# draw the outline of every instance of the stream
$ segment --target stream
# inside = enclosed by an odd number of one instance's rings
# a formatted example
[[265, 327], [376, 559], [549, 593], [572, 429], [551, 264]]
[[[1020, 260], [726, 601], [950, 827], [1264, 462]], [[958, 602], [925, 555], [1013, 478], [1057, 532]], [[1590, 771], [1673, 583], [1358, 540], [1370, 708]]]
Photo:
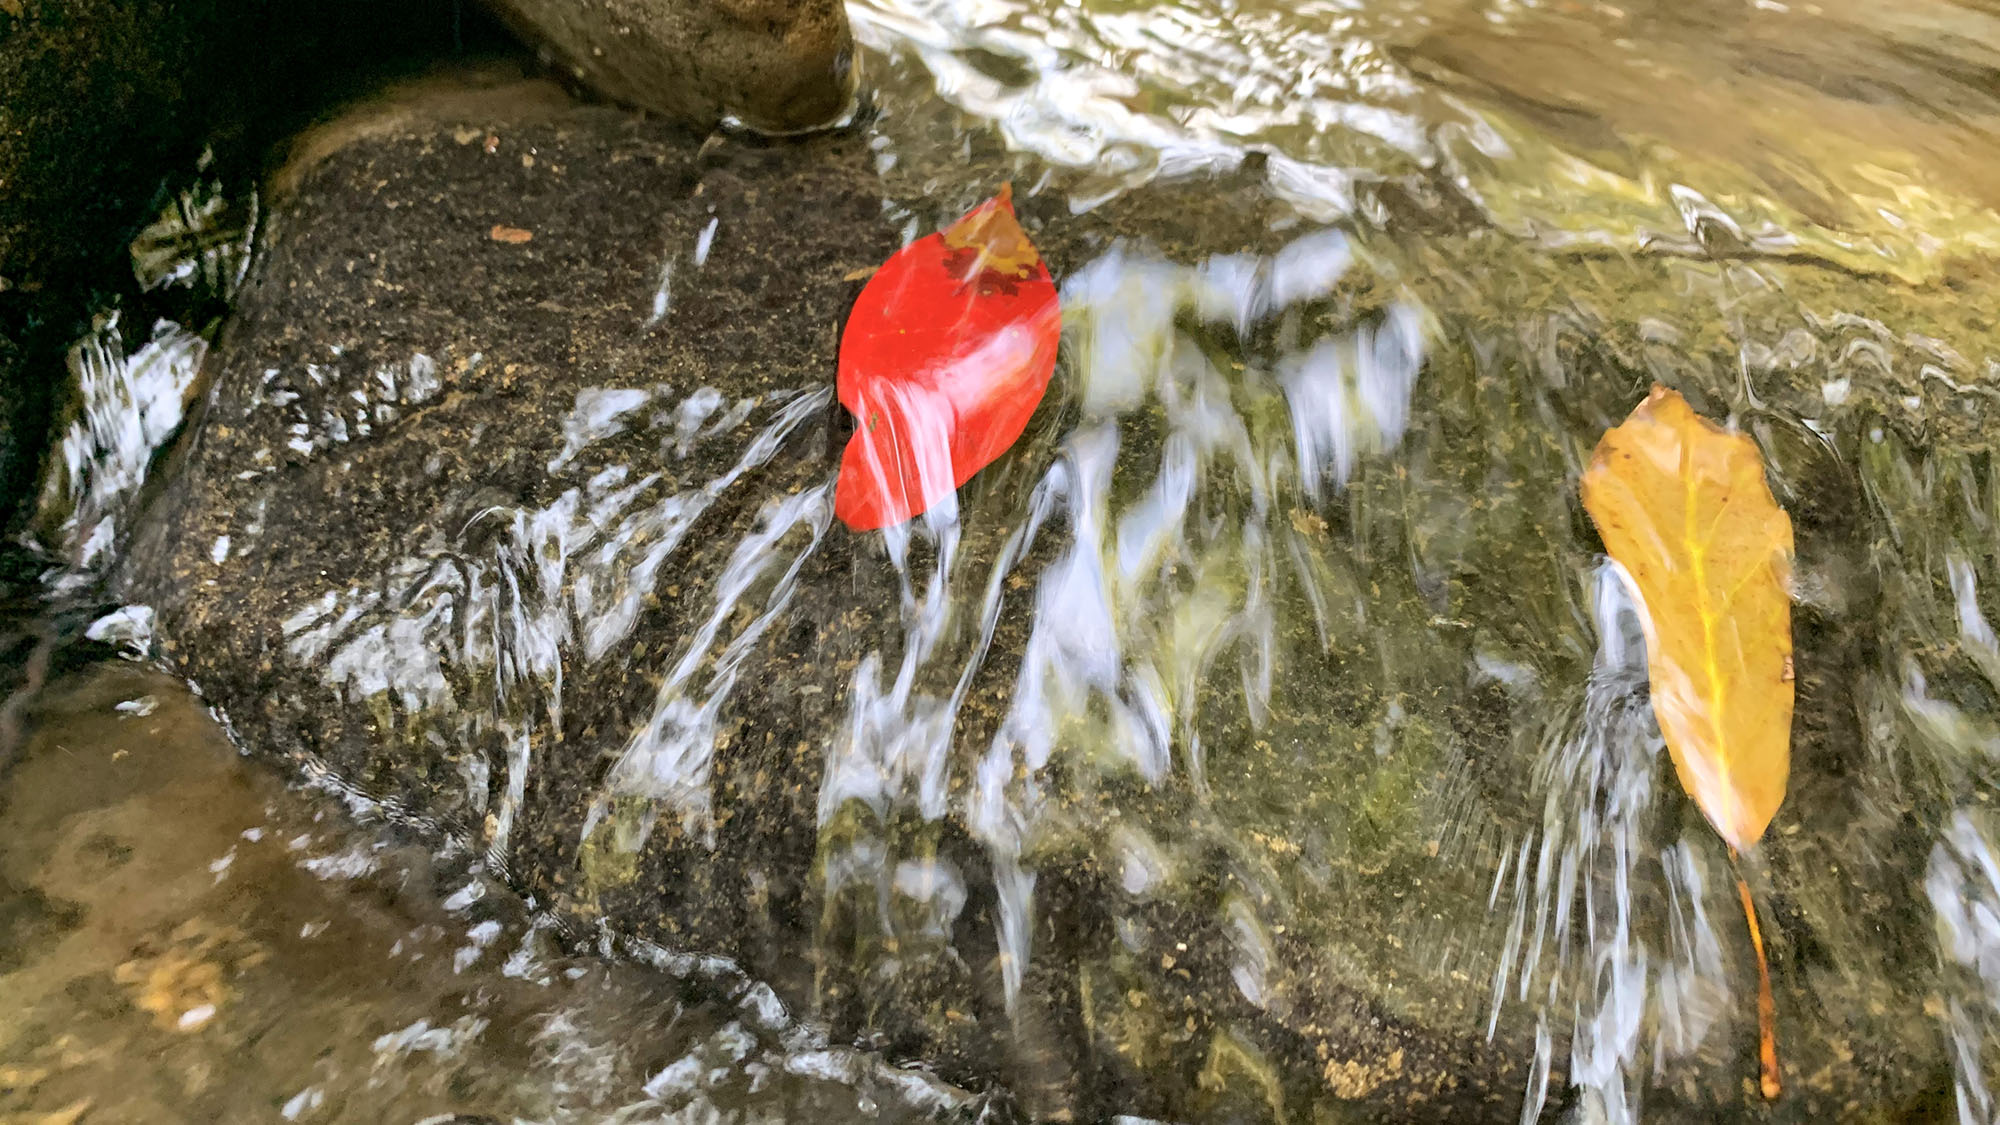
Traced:
[[[382, 129], [323, 127], [274, 187], [193, 176], [131, 250], [145, 302], [105, 309], [69, 358], [76, 398], [0, 623], [0, 1121], [819, 1122], [930, 1120], [2000, 1121], [2000, 272], [2000, 10], [1978, 0], [1538, 0], [851, 0], [866, 102], [840, 136], [797, 158], [855, 216], [852, 248], [778, 193], [785, 150], [719, 133], [676, 196], [642, 176], [681, 140], [572, 108], [510, 63], [353, 111], [445, 138], [399, 149]], [[1788, 798], [1741, 869], [1764, 914], [1788, 1091], [1769, 1104], [1756, 1091], [1757, 983], [1729, 852], [1679, 787], [1648, 704], [1643, 619], [1576, 498], [1591, 448], [1658, 382], [1754, 438], [1798, 534], [1793, 613], [1797, 698]], [[862, 537], [833, 520], [833, 374], [824, 326], [776, 331], [792, 294], [827, 292], [979, 202], [1004, 179], [1053, 267], [1065, 318], [1057, 375], [1019, 445], [919, 521]], [[430, 169], [489, 158], [565, 185], [510, 187], [543, 264], [405, 274], [340, 176], [383, 193], [382, 230], [451, 192]], [[670, 219], [561, 202], [593, 174]], [[446, 205], [489, 220], [472, 185]]]

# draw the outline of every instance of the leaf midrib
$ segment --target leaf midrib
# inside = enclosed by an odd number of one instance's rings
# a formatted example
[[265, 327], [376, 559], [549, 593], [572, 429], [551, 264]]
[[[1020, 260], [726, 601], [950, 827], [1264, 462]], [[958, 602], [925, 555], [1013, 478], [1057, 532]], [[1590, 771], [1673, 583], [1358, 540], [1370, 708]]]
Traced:
[[[1733, 794], [1729, 754], [1723, 718], [1728, 710], [1728, 699], [1719, 666], [1716, 633], [1717, 611], [1710, 603], [1710, 590], [1707, 573], [1707, 540], [1697, 538], [1696, 517], [1698, 482], [1690, 464], [1693, 442], [1684, 428], [1680, 428], [1680, 475], [1683, 485], [1683, 534], [1690, 556], [1697, 611], [1702, 626], [1703, 662], [1713, 706], [1708, 721], [1722, 793]], [[1725, 836], [1733, 835], [1733, 827], [1724, 832]]]

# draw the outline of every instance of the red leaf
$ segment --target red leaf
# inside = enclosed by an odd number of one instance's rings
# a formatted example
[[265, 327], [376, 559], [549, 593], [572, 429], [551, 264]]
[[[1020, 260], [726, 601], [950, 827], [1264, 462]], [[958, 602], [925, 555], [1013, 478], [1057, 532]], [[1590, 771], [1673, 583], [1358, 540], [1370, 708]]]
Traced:
[[857, 417], [857, 429], [844, 452], [836, 489], [835, 512], [855, 531], [896, 525], [923, 513], [1008, 449], [1019, 438], [1045, 391], [1054, 366], [1061, 325], [1057, 294], [1048, 271], [1014, 217], [1009, 186], [940, 233], [915, 241], [897, 252], [873, 275], [857, 299], [840, 344], [838, 400]]

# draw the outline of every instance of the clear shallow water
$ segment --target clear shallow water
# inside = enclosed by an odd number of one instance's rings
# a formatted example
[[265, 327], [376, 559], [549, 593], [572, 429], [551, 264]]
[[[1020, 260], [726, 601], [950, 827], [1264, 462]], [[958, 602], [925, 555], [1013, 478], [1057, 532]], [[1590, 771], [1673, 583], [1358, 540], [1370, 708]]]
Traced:
[[[1573, 489], [1589, 445], [1658, 378], [1757, 436], [1800, 531], [1799, 699], [1792, 794], [1750, 876], [1767, 910], [1793, 1096], [1777, 1112], [1803, 1120], [1815, 1090], [1855, 1101], [1832, 1110], [1992, 1121], [2000, 1091], [2000, 875], [1989, 803], [1996, 751], [1994, 337], [1989, 319], [1995, 16], [1970, 5], [1556, 5], [880, 5], [854, 9], [879, 95], [878, 166], [918, 232], [973, 201], [953, 158], [972, 144], [1007, 146], [1019, 178], [1082, 209], [1192, 173], [1229, 172], [1277, 207], [1265, 245], [1222, 245], [1198, 225], [1111, 248], [1063, 278], [1067, 357], [1042, 425], [937, 520], [887, 541], [901, 604], [827, 716], [819, 810], [824, 898], [880, 925], [871, 966], [890, 974], [945, 960], [974, 875], [938, 851], [926, 825], [962, 824], [988, 865], [1007, 1002], [1034, 994], [1033, 968], [1069, 956], [1044, 872], [1081, 861], [1110, 872], [1121, 943], [1149, 950], [1144, 907], [1210, 890], [1236, 995], [1281, 1022], [1313, 1020], [1312, 981], [1365, 987], [1395, 1017], [1493, 1039], [1531, 1062], [1500, 1117], [1576, 1111], [1591, 1120], [1742, 1114], [1754, 1032], [1750, 971], [1725, 855], [1671, 781], [1645, 706], [1635, 609], [1604, 575]], [[523, 724], [566, 658], [615, 659], [707, 501], [783, 448], [825, 391], [769, 403], [619, 386], [579, 399], [549, 471], [559, 500], [485, 510], [478, 536], [396, 561], [384, 591], [332, 591], [285, 621], [289, 648], [358, 705], [379, 697], [477, 731]], [[602, 784], [586, 877], [612, 879], [660, 823], [710, 827], [719, 715], [760, 686], [744, 662], [760, 636], [819, 606], [796, 579], [833, 530], [824, 487], [777, 498], [704, 583], [709, 600]], [[81, 564], [157, 433], [147, 404], [175, 397], [140, 352], [81, 439], [80, 520], [53, 536]], [[468, 789], [495, 792], [485, 842], [503, 841], [538, 763], [528, 751], [480, 759]], [[707, 446], [718, 472], [679, 490], [622, 461], [636, 443], [682, 459]], [[300, 415], [301, 457], [363, 439], [353, 419]], [[1325, 1059], [1328, 1087], [1363, 1097], [1387, 1079], [1360, 1053]], [[365, 408], [412, 406], [429, 356], [413, 356]], [[694, 233], [673, 286], [700, 285], [699, 259], [730, 253], [726, 231]], [[1097, 1016], [1103, 1037], [1132, 1046], [1158, 1036], [1143, 1016]], [[1217, 1074], [1261, 1082], [1257, 1058], [1216, 1047]], [[463, 702], [450, 686], [464, 673], [491, 675], [493, 698]], [[215, 553], [255, 549], [255, 513]]]
[[77, 672], [39, 699], [40, 727], [0, 794], [10, 831], [0, 849], [7, 1007], [0, 1019], [0, 1108], [10, 1121], [667, 1121], [918, 1120], [972, 1101], [918, 1072], [896, 1071], [799, 1026], [766, 987], [694, 972], [675, 977], [646, 967], [647, 949], [627, 946], [616, 958], [573, 955], [470, 855], [396, 829], [381, 813], [329, 787], [290, 788], [243, 758], [184, 685], [149, 669], [114, 661]]
[[1380, 218], [1379, 189], [1393, 187], [1473, 211], [1500, 230], [1551, 248], [1611, 247], [1677, 254], [1718, 239], [1759, 254], [1822, 258], [1849, 268], [1927, 278], [1950, 257], [1994, 249], [1992, 156], [1982, 142], [1994, 126], [1995, 15], [1982, 5], [1764, 4], [1719, 0], [1682, 4], [1464, 2], [1091, 4], [882, 1], [854, 4], [859, 36], [871, 47], [926, 75], [939, 97], [996, 127], [1011, 145], [1075, 176], [1080, 201], [1160, 176], [1234, 167], [1256, 152], [1272, 191], [1316, 219]]

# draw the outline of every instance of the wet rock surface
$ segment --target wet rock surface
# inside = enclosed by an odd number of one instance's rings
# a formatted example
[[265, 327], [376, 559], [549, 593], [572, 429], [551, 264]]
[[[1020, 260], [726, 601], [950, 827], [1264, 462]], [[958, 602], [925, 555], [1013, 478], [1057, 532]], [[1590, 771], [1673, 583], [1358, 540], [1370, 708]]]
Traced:
[[[304, 175], [214, 369], [214, 396], [134, 554], [131, 594], [156, 605], [169, 650], [253, 745], [324, 763], [345, 779], [495, 847], [537, 899], [680, 949], [729, 953], [848, 1030], [971, 1077], [1026, 1049], [1019, 1071], [1037, 1082], [1068, 1069], [1046, 1110], [1113, 1111], [1112, 1092], [1166, 1077], [1168, 1057], [1199, 1070], [1219, 1027], [1258, 1016], [1229, 983], [1226, 920], [1165, 904], [1151, 921], [1165, 952], [1122, 953], [1176, 1030], [1157, 1061], [1099, 1056], [1080, 1023], [1077, 966], [1058, 953], [1034, 961], [1028, 990], [1043, 1009], [1021, 1030], [1005, 1011], [991, 876], [964, 829], [948, 820], [909, 826], [920, 836], [888, 880], [933, 884], [913, 905], [936, 948], [885, 958], [872, 876], [835, 868], [868, 861], [875, 832], [822, 824], [823, 764], [863, 659], [901, 648], [898, 581], [882, 540], [831, 526], [828, 487], [845, 429], [829, 398], [838, 327], [864, 272], [901, 244], [860, 137], [701, 149], [701, 137], [604, 109], [571, 108], [501, 125], [440, 120], [348, 145]], [[1363, 1092], [1465, 1083], [1504, 1069], [1491, 1048], [1379, 1027], [1367, 997], [1333, 991], [1314, 999], [1343, 1052], [1407, 1060]], [[718, 705], [679, 737], [688, 756], [624, 785], [618, 757], [632, 739], [680, 720], [655, 703], [690, 652]], [[1028, 614], [1006, 613], [962, 719], [966, 746], [992, 740], [1023, 647]], [[1072, 953], [1117, 940], [1102, 904], [1108, 876], [1082, 865], [1043, 876], [1047, 923], [1093, 935]], [[1074, 269], [1116, 228], [1117, 217], [1055, 228], [1047, 203], [1022, 207], [1054, 266]], [[454, 624], [443, 651], [387, 622], [414, 580]], [[1013, 500], [1035, 484], [1019, 462], [985, 473], [966, 502]], [[1312, 1058], [1315, 1041], [1272, 1023], [1273, 1044], [1242, 1049]], [[745, 550], [810, 544], [819, 548], [787, 570]], [[381, 606], [376, 625], [343, 619], [353, 596]], [[616, 556], [589, 577], [564, 572], [599, 551]], [[1243, 215], [1222, 237], [1270, 241]], [[715, 222], [705, 264], [691, 251]]]
[[[1695, 814], [1637, 817], [1677, 800], [1622, 650], [1617, 599], [1603, 592], [1570, 484], [1589, 440], [1657, 376], [1727, 403], [1740, 349], [1692, 329], [1736, 265], [1530, 257], [1477, 230], [1417, 248], [1290, 225], [1246, 177], [1136, 192], [1083, 216], [1024, 192], [1021, 217], [1065, 288], [1067, 356], [1023, 443], [961, 490], [956, 521], [893, 535], [853, 535], [831, 519], [831, 480], [848, 424], [831, 400], [838, 327], [866, 272], [903, 241], [998, 187], [1006, 162], [974, 145], [951, 198], [924, 199], [921, 170], [879, 175], [865, 130], [785, 144], [719, 141], [613, 110], [532, 97], [499, 114], [421, 107], [336, 145], [299, 173], [209, 373], [214, 383], [130, 552], [119, 590], [157, 608], [163, 648], [253, 747], [345, 781], [494, 854], [532, 898], [584, 932], [599, 922], [679, 951], [726, 954], [844, 1037], [931, 1062], [953, 1080], [1006, 1082], [1034, 1116], [1514, 1121], [1543, 1036], [1561, 1089], [1570, 1024], [1541, 1025], [1519, 999], [1580, 973], [1587, 998], [1620, 967], [1583, 959], [1580, 931], [1613, 917], [1590, 872], [1617, 847], [1645, 845], [1670, 885], [1713, 907], [1728, 866]], [[1898, 960], [1882, 932], [1921, 933], [1921, 850], [1860, 848], [1878, 868], [1842, 872], [1849, 844], [1898, 834], [1909, 795], [1868, 774], [1862, 715], [1836, 699], [1851, 670], [1876, 658], [1852, 604], [1802, 619], [1798, 780], [1763, 860], [1781, 1011], [1814, 1013], [1788, 1050], [1792, 1118], [1896, 1119], [1933, 1099], [1950, 1079], [1924, 1001], [1935, 966]], [[1861, 488], [1806, 437], [1776, 434], [1774, 473], [1810, 567], [1853, 568]], [[1684, 1081], [1655, 1097], [1693, 1117], [1756, 1109], [1751, 1010], [1742, 991], [1689, 999], [1720, 1032], [1689, 1035]], [[1839, 442], [1906, 440], [1891, 381], [1865, 381], [1826, 426]], [[1957, 459], [1983, 456], [1979, 405], [1940, 395], [1923, 437]], [[1773, 399], [1806, 401], [1817, 382], [1776, 360], [1758, 369]], [[1562, 750], [1589, 734], [1620, 748], [1608, 781]], [[1949, 295], [1897, 295], [1901, 323], [1953, 315]], [[1536, 851], [1581, 855], [1582, 886], [1530, 870]], [[1565, 840], [1541, 804], [1602, 808]], [[1683, 952], [1740, 984], [1738, 947]], [[1341, 401], [1306, 399], [1307, 374], [1331, 370]], [[1887, 351], [1923, 347], [1915, 327], [1870, 338]], [[1748, 295], [1743, 317], [1798, 318]]]

